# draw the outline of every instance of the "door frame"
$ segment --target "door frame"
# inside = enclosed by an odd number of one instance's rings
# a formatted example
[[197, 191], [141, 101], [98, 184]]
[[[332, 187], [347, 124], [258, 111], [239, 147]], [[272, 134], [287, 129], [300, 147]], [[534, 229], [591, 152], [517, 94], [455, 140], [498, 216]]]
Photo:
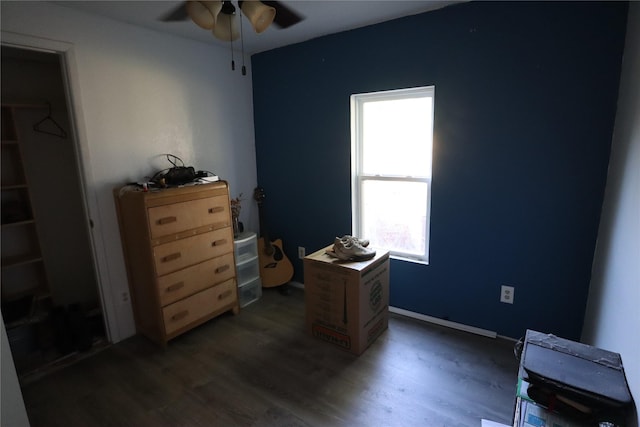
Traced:
[[75, 146], [76, 162], [86, 217], [85, 226], [88, 230], [100, 301], [106, 333], [107, 340], [112, 343], [118, 342], [122, 339], [118, 322], [114, 298], [110, 291], [111, 287], [105, 247], [105, 240], [97, 197], [94, 190], [95, 182], [92, 171], [85, 124], [79, 88], [79, 79], [75, 57], [75, 49], [72, 43], [36, 37], [12, 32], [1, 31], [1, 45], [21, 49], [38, 51], [60, 55], [60, 61], [67, 106], [70, 123], [70, 135], [72, 142]]

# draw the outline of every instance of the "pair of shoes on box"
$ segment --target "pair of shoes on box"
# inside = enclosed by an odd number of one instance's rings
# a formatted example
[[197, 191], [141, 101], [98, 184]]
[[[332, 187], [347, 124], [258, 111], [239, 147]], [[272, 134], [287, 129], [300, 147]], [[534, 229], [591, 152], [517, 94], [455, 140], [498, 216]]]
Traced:
[[333, 255], [341, 260], [358, 261], [362, 261], [370, 259], [374, 257], [376, 253], [375, 251], [366, 247], [369, 245], [369, 241], [365, 239], [361, 239], [347, 235], [346, 235], [339, 238], [336, 236], [333, 247]]

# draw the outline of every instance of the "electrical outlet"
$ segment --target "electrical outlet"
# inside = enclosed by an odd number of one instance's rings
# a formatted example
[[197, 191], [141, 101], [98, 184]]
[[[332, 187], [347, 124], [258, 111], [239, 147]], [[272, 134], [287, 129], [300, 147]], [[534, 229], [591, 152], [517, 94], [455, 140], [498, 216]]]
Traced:
[[299, 246], [298, 249], [298, 255], [299, 259], [303, 259], [305, 257], [306, 253], [305, 247]]
[[514, 302], [514, 287], [512, 286], [502, 285], [501, 287], [500, 302], [511, 304], [515, 303]]
[[121, 295], [121, 302], [123, 303], [127, 303], [129, 300], [129, 293], [127, 292], [122, 292]]

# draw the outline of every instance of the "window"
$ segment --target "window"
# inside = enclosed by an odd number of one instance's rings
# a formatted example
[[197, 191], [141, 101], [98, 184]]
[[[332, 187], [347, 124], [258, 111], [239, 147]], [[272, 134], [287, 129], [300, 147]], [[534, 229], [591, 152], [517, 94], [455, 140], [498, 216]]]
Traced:
[[372, 246], [388, 249], [393, 257], [412, 260], [424, 263], [428, 262], [431, 185], [434, 102], [434, 86], [351, 95], [352, 180], [352, 216], [353, 234], [370, 240]]

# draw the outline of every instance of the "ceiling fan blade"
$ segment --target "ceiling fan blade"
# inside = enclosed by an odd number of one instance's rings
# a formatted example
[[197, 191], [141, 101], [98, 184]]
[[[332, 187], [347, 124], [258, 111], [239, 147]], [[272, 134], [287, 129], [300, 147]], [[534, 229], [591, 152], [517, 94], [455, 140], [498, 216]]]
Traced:
[[189, 15], [188, 14], [186, 4], [188, 2], [184, 1], [177, 6], [172, 10], [160, 18], [159, 20], [166, 22], [182, 21], [188, 19]]
[[304, 17], [283, 4], [282, 2], [278, 1], [266, 1], [264, 0], [261, 2], [276, 9], [276, 14], [274, 19], [274, 23], [281, 28], [287, 28], [298, 23], [304, 19]]

